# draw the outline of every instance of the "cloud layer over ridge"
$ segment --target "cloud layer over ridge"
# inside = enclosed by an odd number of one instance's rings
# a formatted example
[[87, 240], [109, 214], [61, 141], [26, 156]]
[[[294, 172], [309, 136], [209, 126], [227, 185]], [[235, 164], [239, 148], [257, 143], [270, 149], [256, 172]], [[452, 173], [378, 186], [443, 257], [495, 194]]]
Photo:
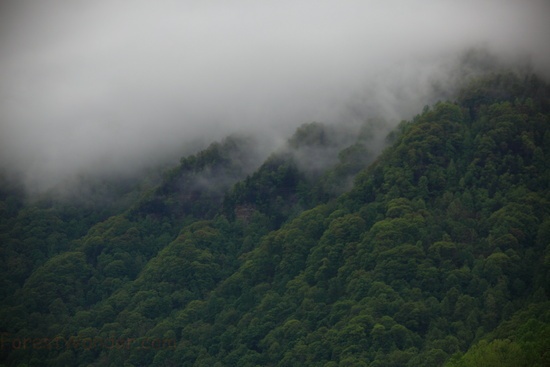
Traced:
[[230, 1], [58, 0], [49, 1], [7, 0], [0, 7], [0, 167], [19, 172], [30, 186], [45, 188], [79, 172], [99, 170], [115, 171], [149, 162], [198, 139], [217, 139], [233, 131], [263, 132], [274, 135], [287, 134], [301, 123], [312, 121], [331, 122], [377, 114], [393, 119], [408, 118], [427, 102], [433, 80], [445, 75], [454, 57], [469, 47], [483, 47], [505, 57], [527, 54], [536, 71], [547, 73], [550, 60], [547, 43], [550, 35], [550, 3], [544, 0], [510, 1], [485, 0], [441, 1], [312, 0], [267, 2], [247, 0]]

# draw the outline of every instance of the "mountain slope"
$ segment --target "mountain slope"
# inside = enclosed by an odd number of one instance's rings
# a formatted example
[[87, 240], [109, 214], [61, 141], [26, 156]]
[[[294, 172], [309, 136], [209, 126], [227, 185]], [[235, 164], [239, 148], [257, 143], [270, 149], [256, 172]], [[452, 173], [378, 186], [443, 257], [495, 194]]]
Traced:
[[[514, 74], [495, 74], [474, 81], [455, 102], [438, 102], [408, 122], [402, 122], [392, 136], [393, 143], [373, 162], [365, 141], [353, 140], [322, 171], [309, 172], [301, 166], [298, 152], [332, 149], [319, 125], [303, 126], [289, 143], [293, 151], [273, 155], [250, 176], [238, 170], [223, 188], [188, 184], [205, 174], [226, 176], [245, 159], [226, 159], [236, 146], [215, 145], [200, 154], [183, 160], [151, 194], [128, 210], [92, 226], [87, 234], [70, 242], [70, 249], [49, 257], [30, 269], [19, 286], [11, 286], [2, 305], [3, 359], [7, 365], [42, 363], [54, 365], [335, 366], [441, 366], [448, 361], [453, 366], [473, 365], [481, 351], [530, 345], [525, 358], [544, 366], [547, 344], [533, 344], [533, 336], [547, 333], [548, 317], [533, 310], [544, 308], [550, 293], [550, 172], [547, 162], [550, 152], [550, 88], [536, 77], [521, 78]], [[17, 348], [13, 340], [48, 338], [51, 347], [55, 335], [64, 337], [61, 348]], [[344, 187], [349, 177], [366, 165], [344, 194], [325, 189], [337, 183]], [[523, 320], [532, 320], [517, 334], [511, 325], [521, 324]], [[113, 347], [112, 341], [121, 341], [120, 348]]]

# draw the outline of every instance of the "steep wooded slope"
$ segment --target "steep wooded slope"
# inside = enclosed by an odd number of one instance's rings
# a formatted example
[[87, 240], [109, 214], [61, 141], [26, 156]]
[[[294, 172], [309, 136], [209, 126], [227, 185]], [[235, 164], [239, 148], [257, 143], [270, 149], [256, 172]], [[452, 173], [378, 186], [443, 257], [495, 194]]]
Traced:
[[[255, 173], [227, 188], [189, 185], [197, 177], [222, 172], [224, 178], [238, 165], [215, 145], [205, 152], [183, 160], [158, 188], [127, 211], [96, 224], [81, 238], [68, 237], [68, 249], [45, 257], [8, 286], [1, 310], [5, 344], [1, 355], [6, 364], [93, 365], [302, 366], [441, 366], [453, 356], [452, 365], [474, 365], [478, 351], [529, 346], [525, 359], [543, 366], [548, 360], [548, 345], [538, 341], [548, 330], [548, 316], [532, 310], [543, 309], [550, 291], [550, 171], [547, 163], [550, 152], [549, 87], [535, 77], [522, 78], [510, 73], [480, 78], [462, 92], [457, 102], [439, 102], [393, 132], [391, 145], [375, 161], [357, 175], [351, 189], [339, 196], [326, 188], [328, 181], [346, 183], [349, 175], [373, 160], [363, 142], [355, 142], [320, 174], [301, 170], [296, 154], [274, 154]], [[54, 338], [74, 339], [58, 348], [16, 348], [16, 338]], [[300, 130], [291, 143], [298, 147], [322, 141], [322, 128], [313, 124]], [[15, 224], [22, 223], [28, 208], [20, 208], [6, 194], [2, 213]], [[34, 245], [7, 227], [1, 232], [4, 239], [20, 241], [32, 249]], [[5, 251], [3, 258], [9, 269], [18, 269], [11, 261], [22, 258]], [[123, 340], [123, 348], [107, 347], [108, 340]], [[522, 324], [528, 325], [516, 333], [510, 325]], [[32, 219], [29, 229], [37, 227], [37, 221]], [[237, 146], [222, 145], [231, 151]]]

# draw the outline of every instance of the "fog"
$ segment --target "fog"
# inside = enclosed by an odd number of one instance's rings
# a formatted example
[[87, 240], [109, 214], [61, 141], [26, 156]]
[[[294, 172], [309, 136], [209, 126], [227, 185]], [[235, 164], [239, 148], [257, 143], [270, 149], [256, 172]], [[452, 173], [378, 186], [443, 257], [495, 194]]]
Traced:
[[550, 2], [543, 0], [431, 0], [257, 1], [95, 0], [3, 0], [0, 5], [0, 165], [6, 173], [19, 175], [30, 189], [43, 190], [84, 172], [130, 172], [136, 168], [191, 151], [201, 145], [239, 130], [271, 137], [265, 151], [276, 145], [302, 123], [313, 121], [341, 124], [381, 116], [391, 124], [410, 117], [438, 98], [433, 85], [444, 91], [461, 54], [471, 47], [485, 49], [510, 63], [516, 60], [529, 64], [536, 72], [549, 76]]

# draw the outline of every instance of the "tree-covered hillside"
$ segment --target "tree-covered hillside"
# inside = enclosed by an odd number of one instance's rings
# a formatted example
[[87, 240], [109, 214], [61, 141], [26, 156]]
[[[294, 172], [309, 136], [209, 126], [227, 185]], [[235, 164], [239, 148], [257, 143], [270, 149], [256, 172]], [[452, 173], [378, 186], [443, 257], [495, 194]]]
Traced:
[[251, 140], [233, 136], [181, 161], [180, 165], [166, 172], [161, 183], [147, 192], [133, 195], [133, 202], [104, 210], [99, 206], [25, 200], [25, 194], [3, 181], [0, 193], [1, 288], [0, 321], [1, 342], [0, 365], [11, 366], [544, 366], [550, 365], [550, 145], [550, 87], [535, 76], [520, 76], [512, 72], [486, 75], [471, 81], [458, 93], [456, 100], [436, 103], [408, 121], [404, 121], [389, 135], [387, 148], [376, 157], [375, 139], [367, 124], [352, 138], [341, 139], [335, 127], [314, 123], [300, 126], [285, 148], [273, 153], [263, 164], [256, 164]]

